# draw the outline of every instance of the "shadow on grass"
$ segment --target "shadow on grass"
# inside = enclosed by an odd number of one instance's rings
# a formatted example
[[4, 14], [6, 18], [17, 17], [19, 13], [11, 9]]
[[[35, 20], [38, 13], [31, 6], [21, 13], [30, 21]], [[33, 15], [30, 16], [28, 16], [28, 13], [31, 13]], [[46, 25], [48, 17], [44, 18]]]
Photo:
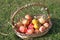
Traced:
[[[52, 35], [53, 34], [54, 35], [58, 33], [60, 33], [60, 19], [54, 18], [51, 19], [52, 23], [52, 27], [47, 34], [41, 37], [35, 37], [37, 38], [48, 37]], [[35, 38], [34, 37], [34, 39], [35, 39]]]

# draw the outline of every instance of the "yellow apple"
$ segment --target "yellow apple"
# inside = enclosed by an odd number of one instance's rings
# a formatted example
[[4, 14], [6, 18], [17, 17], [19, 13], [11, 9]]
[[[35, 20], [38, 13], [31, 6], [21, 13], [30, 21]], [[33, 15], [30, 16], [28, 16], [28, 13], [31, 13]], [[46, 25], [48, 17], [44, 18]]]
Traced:
[[33, 24], [38, 24], [38, 20], [34, 19], [32, 21]]
[[34, 28], [37, 29], [39, 28], [38, 24], [34, 24]]

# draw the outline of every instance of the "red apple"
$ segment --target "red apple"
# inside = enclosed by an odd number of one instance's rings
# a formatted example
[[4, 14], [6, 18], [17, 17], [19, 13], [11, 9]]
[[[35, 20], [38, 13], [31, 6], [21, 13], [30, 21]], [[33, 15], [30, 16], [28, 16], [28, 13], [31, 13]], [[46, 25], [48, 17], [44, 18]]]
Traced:
[[45, 27], [43, 26], [42, 25], [39, 29], [40, 32], [44, 32], [45, 31]]
[[32, 17], [28, 14], [26, 15], [25, 16], [26, 19], [31, 19]]
[[34, 27], [35, 26], [31, 23], [30, 25], [29, 23], [28, 29], [33, 29]]
[[25, 27], [26, 26], [29, 24], [29, 21], [25, 19], [23, 19], [22, 23]]
[[26, 34], [31, 35], [29, 34], [33, 34], [34, 30], [35, 29], [27, 29], [27, 30]]
[[37, 29], [35, 29], [35, 33], [37, 33], [38, 35], [39, 31], [38, 29]]
[[32, 19], [28, 19], [29, 23], [31, 23]]
[[32, 21], [32, 17], [28, 14], [24, 16], [26, 17], [25, 18], [30, 22]]
[[19, 29], [20, 32], [25, 33], [27, 30], [28, 29], [24, 26], [20, 26]]
[[44, 23], [44, 25], [47, 29], [49, 27], [49, 23]]

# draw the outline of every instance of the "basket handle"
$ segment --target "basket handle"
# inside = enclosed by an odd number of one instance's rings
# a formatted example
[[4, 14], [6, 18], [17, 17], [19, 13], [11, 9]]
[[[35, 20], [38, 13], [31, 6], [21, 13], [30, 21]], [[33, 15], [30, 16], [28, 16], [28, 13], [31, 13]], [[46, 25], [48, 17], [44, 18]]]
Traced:
[[47, 8], [46, 10], [48, 13], [48, 19], [50, 19], [50, 14], [49, 9], [44, 5], [40, 3], [30, 3], [32, 4], [28, 4], [21, 7], [15, 11], [11, 17], [11, 21], [13, 26], [14, 24], [14, 17], [17, 13], [23, 9], [28, 7], [31, 6], [44, 6], [42, 7]]

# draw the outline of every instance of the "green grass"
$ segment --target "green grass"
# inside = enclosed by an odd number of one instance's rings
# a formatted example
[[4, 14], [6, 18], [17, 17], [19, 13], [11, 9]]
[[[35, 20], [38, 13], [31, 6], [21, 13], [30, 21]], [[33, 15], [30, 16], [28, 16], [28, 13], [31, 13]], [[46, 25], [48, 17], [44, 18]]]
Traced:
[[53, 24], [52, 27], [49, 32], [45, 35], [41, 37], [37, 37], [33, 39], [36, 40], [60, 40], [60, 0], [0, 0], [0, 32], [9, 34], [7, 36], [3, 35], [0, 33], [0, 40], [22, 40], [22, 39], [16, 36], [12, 29], [12, 26], [7, 22], [11, 22], [10, 21], [11, 14], [14, 14], [12, 13], [18, 9], [16, 8], [18, 8], [26, 4], [34, 2], [40, 2], [47, 5], [50, 10], [51, 18]]

